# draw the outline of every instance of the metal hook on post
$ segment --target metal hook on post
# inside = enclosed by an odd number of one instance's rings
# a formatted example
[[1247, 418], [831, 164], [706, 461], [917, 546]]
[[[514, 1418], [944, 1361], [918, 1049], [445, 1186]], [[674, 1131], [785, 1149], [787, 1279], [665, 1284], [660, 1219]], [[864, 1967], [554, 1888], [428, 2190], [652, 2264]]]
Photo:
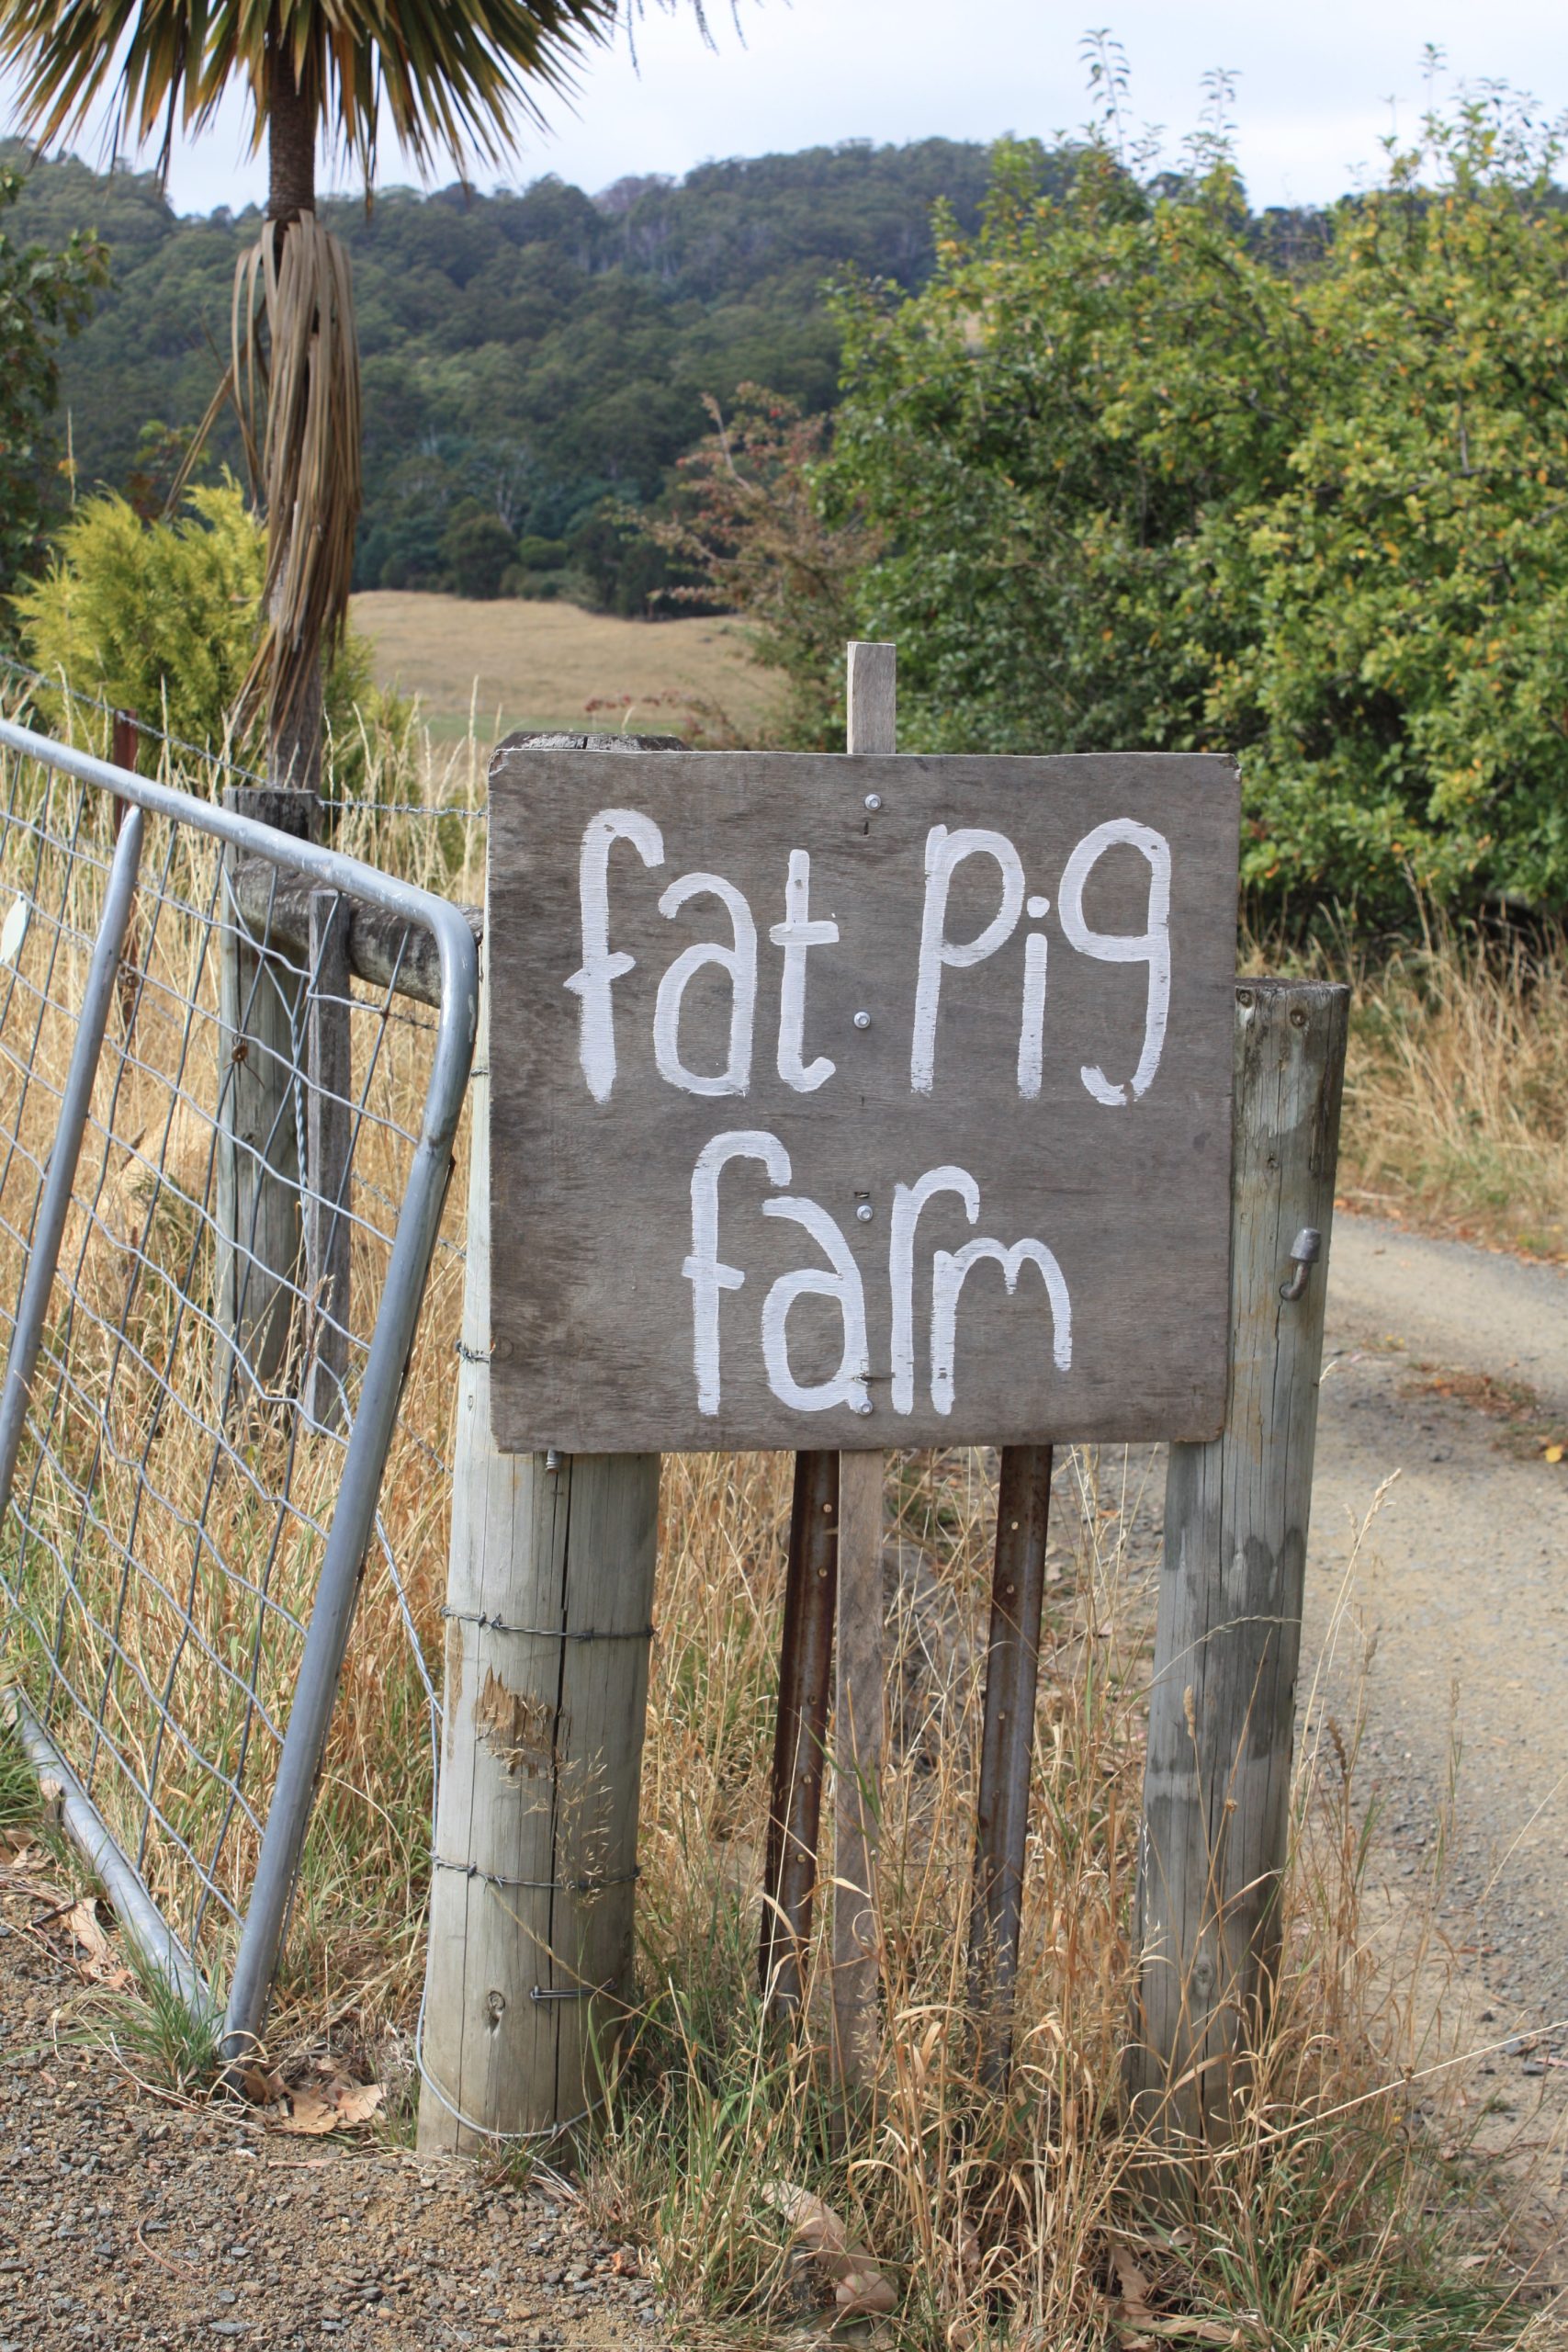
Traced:
[[1293, 1271], [1287, 1282], [1280, 1283], [1279, 1295], [1282, 1302], [1291, 1303], [1299, 1300], [1304, 1294], [1311, 1268], [1321, 1258], [1322, 1234], [1317, 1228], [1303, 1227], [1298, 1233], [1292, 1248], [1290, 1261]]

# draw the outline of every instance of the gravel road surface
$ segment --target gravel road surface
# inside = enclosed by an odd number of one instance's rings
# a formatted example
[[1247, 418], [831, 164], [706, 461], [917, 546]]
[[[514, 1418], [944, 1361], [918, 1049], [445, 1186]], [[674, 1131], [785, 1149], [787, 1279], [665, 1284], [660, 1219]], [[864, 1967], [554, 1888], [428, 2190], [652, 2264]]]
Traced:
[[[1327, 1703], [1347, 1714], [1364, 1702], [1368, 1732], [1357, 1783], [1380, 1814], [1366, 1915], [1373, 1930], [1409, 1940], [1415, 1921], [1434, 1919], [1439, 1936], [1422, 1994], [1434, 2025], [1428, 2048], [1485, 2052], [1443, 2084], [1478, 2143], [1507, 2156], [1530, 2217], [1523, 2223], [1543, 2278], [1568, 2285], [1568, 1273], [1342, 1216], [1334, 1233], [1307, 1592], [1303, 1691], [1315, 1673]], [[1351, 1578], [1352, 1532], [1365, 1518], [1384, 1487]]]

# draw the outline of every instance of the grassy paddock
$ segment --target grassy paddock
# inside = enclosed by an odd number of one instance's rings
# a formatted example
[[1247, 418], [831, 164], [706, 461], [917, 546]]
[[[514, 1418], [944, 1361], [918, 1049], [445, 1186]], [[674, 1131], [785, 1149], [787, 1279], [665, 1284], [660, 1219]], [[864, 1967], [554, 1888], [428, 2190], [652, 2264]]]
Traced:
[[434, 594], [377, 590], [354, 599], [352, 619], [374, 645], [378, 684], [417, 696], [435, 741], [445, 747], [466, 740], [472, 723], [489, 744], [502, 732], [523, 727], [577, 729], [592, 721], [601, 728], [758, 742], [767, 741], [766, 712], [773, 684], [750, 660], [740, 623], [721, 617], [682, 617], [649, 624], [592, 614], [567, 603], [511, 599], [476, 602]]

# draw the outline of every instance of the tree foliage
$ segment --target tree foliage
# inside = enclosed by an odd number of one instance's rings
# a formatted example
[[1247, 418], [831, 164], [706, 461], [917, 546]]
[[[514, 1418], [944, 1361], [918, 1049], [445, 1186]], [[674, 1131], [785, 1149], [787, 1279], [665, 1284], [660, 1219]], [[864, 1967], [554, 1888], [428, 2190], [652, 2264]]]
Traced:
[[671, 513], [648, 525], [646, 536], [695, 574], [697, 584], [666, 590], [671, 603], [711, 600], [746, 614], [756, 658], [783, 673], [786, 690], [774, 729], [781, 742], [800, 748], [841, 749], [844, 727], [844, 644], [853, 632], [857, 581], [878, 553], [879, 540], [852, 514], [834, 526], [823, 514], [818, 480], [828, 420], [802, 415], [793, 402], [746, 383], [728, 417], [714, 400], [707, 403], [713, 430], [681, 463]]
[[[636, 511], [659, 499], [673, 462], [703, 435], [705, 393], [729, 403], [741, 381], [764, 380], [813, 413], [832, 404], [840, 360], [839, 331], [820, 295], [823, 280], [847, 265], [914, 289], [933, 266], [930, 208], [945, 194], [964, 228], [976, 227], [989, 172], [983, 146], [935, 140], [897, 149], [861, 144], [702, 166], [681, 180], [626, 180], [594, 197], [549, 178], [521, 191], [383, 189], [373, 206], [333, 198], [319, 209], [351, 255], [362, 360], [365, 496], [355, 584], [423, 588], [452, 584], [442, 537], [469, 500], [491, 509], [513, 536], [583, 541], [562, 560], [581, 585], [615, 609], [646, 611], [646, 592], [672, 576], [602, 522], [604, 503]], [[201, 417], [213, 387], [215, 353], [227, 349], [234, 260], [256, 232], [254, 214], [176, 218], [151, 174], [97, 174], [68, 158], [32, 165], [21, 206], [31, 233], [62, 238], [75, 223], [95, 222], [111, 250], [114, 280], [88, 328], [66, 354], [61, 393], [72, 410], [82, 480], [123, 488], [147, 466], [138, 437], [148, 417], [179, 430]], [[217, 456], [240, 469], [240, 441], [226, 422], [214, 442]]]
[[1086, 144], [1065, 195], [1041, 188], [1038, 150], [1004, 147], [979, 234], [942, 228], [933, 280], [908, 300], [853, 283], [840, 296], [846, 383], [823, 492], [827, 515], [853, 516], [886, 540], [855, 587], [860, 630], [900, 643], [901, 733], [912, 749], [1228, 749], [1241, 757], [1247, 813], [1246, 878], [1278, 902], [1352, 901], [1379, 911], [1408, 904], [1410, 886], [1461, 902], [1497, 894], [1562, 905], [1568, 895], [1568, 220], [1552, 178], [1557, 145], [1506, 93], [1492, 87], [1428, 119], [1420, 149], [1393, 156], [1386, 187], [1338, 205], [1303, 251], [1249, 216], [1222, 130], [1190, 149], [1190, 170], [1143, 186], [1102, 140]]
[[[35, 571], [42, 556], [46, 524], [62, 492], [56, 408], [61, 341], [82, 327], [105, 273], [104, 251], [94, 237], [76, 229], [69, 232], [60, 251], [0, 232], [0, 595]], [[13, 170], [0, 165], [0, 219], [12, 214], [21, 194], [22, 181]]]
[[308, 96], [327, 136], [355, 162], [367, 186], [374, 182], [383, 111], [397, 139], [421, 166], [474, 151], [494, 162], [512, 150], [516, 114], [540, 119], [539, 91], [570, 87], [573, 60], [614, 30], [618, 0], [400, 0], [396, 9], [336, 0], [268, 0], [265, 6], [209, 7], [204, 0], [11, 0], [0, 22], [0, 60], [20, 75], [19, 112], [44, 144], [80, 130], [101, 98], [109, 97], [112, 146], [159, 144], [165, 165], [175, 121], [193, 132], [209, 125], [227, 92], [238, 85], [248, 100], [254, 147], [262, 146], [275, 106], [275, 59], [286, 58], [294, 89]]

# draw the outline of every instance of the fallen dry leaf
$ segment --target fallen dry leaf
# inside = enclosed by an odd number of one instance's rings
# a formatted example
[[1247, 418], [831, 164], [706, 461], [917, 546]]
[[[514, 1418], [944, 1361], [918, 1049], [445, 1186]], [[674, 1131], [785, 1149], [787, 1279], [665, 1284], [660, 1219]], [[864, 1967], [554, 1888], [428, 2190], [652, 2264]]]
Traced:
[[1151, 2345], [1156, 2343], [1188, 2344], [1225, 2347], [1225, 2352], [1244, 2352], [1249, 2339], [1242, 2330], [1221, 2321], [1195, 2318], [1146, 2318], [1137, 2323], [1138, 2335], [1122, 2337], [1122, 2352], [1134, 2352], [1137, 2344]]
[[1150, 2282], [1129, 2253], [1123, 2247], [1116, 2246], [1112, 2256], [1121, 2306], [1121, 2315], [1127, 2322], [1141, 2323], [1152, 2316], [1148, 2299]]
[[124, 1990], [133, 1982], [131, 1972], [116, 1959], [112, 1947], [97, 1920], [94, 1899], [88, 1896], [74, 1903], [62, 1915], [63, 1922], [83, 1956], [76, 1961], [78, 1971], [86, 1980], [114, 1990]]
[[816, 2261], [834, 2287], [834, 2301], [840, 2318], [879, 2315], [890, 2312], [897, 2308], [897, 2291], [868, 2251], [849, 2242], [842, 2220], [811, 2192], [789, 2183], [774, 2183], [763, 2189], [763, 2199], [793, 2226], [792, 2248], [803, 2261]]
[[308, 2084], [288, 2087], [288, 2095], [292, 2111], [274, 2127], [281, 2132], [317, 2137], [335, 2130], [355, 2128], [370, 2120], [385, 2097], [383, 2085], [359, 2085], [333, 2075], [319, 2086]]

